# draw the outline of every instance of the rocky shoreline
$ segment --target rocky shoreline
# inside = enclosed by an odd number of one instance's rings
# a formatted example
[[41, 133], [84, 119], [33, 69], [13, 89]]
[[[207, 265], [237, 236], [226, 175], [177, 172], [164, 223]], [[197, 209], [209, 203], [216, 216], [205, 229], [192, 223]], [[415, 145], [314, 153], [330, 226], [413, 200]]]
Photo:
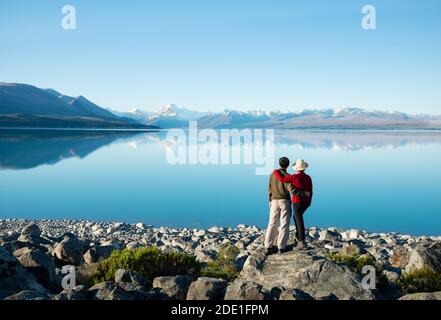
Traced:
[[[190, 299], [194, 300], [217, 299], [247, 299], [251, 300], [278, 299], [290, 300], [327, 299], [441, 299], [441, 293], [419, 294], [402, 296], [394, 285], [404, 273], [425, 268], [441, 273], [441, 236], [423, 236], [417, 237], [396, 233], [371, 233], [359, 230], [344, 230], [337, 228], [320, 229], [315, 227], [307, 229], [307, 251], [292, 250], [286, 253], [266, 256], [263, 247], [264, 230], [254, 226], [239, 225], [235, 228], [213, 227], [207, 230], [201, 229], [155, 227], [141, 223], [134, 224], [105, 222], [62, 220], [39, 220], [5, 219], [0, 221], [0, 299], [15, 300], [79, 300]], [[234, 245], [239, 251], [235, 262], [240, 275], [233, 281], [187, 275], [154, 278], [152, 282], [128, 270], [118, 270], [113, 281], [108, 281], [92, 286], [79, 285], [72, 289], [62, 290], [60, 268], [65, 265], [73, 265], [87, 270], [87, 266], [97, 264], [101, 259], [109, 257], [114, 249], [131, 249], [148, 246], [155, 246], [162, 250], [188, 253], [194, 255], [200, 263], [207, 263], [216, 259], [220, 247], [226, 244]], [[361, 286], [362, 276], [347, 266], [330, 258], [331, 254], [366, 255], [374, 258], [389, 286], [387, 292], [381, 292], [377, 289], [366, 290]], [[289, 242], [292, 248], [294, 240], [292, 229]]]

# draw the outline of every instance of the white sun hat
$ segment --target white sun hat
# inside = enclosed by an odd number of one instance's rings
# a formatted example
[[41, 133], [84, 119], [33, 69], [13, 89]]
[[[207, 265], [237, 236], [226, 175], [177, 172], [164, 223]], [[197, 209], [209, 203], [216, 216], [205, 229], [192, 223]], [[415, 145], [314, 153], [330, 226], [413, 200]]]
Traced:
[[309, 164], [302, 159], [298, 159], [300, 160], [297, 160], [293, 166], [294, 170], [299, 171], [307, 169], [309, 166]]

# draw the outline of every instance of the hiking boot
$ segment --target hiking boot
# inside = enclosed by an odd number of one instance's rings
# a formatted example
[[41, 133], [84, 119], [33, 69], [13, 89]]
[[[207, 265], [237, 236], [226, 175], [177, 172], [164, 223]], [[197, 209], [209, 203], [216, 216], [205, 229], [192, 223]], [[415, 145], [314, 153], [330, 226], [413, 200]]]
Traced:
[[281, 254], [288, 252], [288, 249], [286, 248], [284, 249], [278, 249], [278, 253]]
[[306, 248], [307, 247], [305, 242], [303, 241], [299, 241], [296, 247], [297, 250], [305, 250]]
[[268, 248], [266, 250], [266, 255], [268, 256], [276, 253], [277, 251], [278, 250], [276, 246], [272, 246], [274, 247]]

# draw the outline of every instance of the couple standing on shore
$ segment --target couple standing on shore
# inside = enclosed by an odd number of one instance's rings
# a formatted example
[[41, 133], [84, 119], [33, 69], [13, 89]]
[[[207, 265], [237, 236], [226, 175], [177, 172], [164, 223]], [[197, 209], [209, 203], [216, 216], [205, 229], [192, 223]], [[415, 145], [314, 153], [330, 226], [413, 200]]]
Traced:
[[292, 215], [291, 204], [294, 212], [294, 220], [296, 228], [297, 249], [302, 250], [306, 248], [305, 239], [305, 229], [303, 215], [311, 204], [313, 193], [312, 178], [304, 172], [308, 168], [308, 164], [303, 160], [297, 160], [293, 166], [297, 174], [289, 175], [287, 172], [290, 162], [289, 158], [283, 157], [278, 160], [280, 168], [272, 173], [269, 180], [268, 191], [270, 206], [270, 215], [269, 222], [265, 239], [265, 246], [267, 250], [267, 254], [272, 254], [277, 252], [282, 253], [286, 252], [289, 235], [290, 220]]

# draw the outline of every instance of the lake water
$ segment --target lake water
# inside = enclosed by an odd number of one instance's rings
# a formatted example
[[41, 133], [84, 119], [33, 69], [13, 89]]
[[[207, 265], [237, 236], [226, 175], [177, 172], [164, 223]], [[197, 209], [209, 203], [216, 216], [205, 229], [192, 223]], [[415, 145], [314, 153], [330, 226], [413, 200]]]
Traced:
[[[134, 222], [181, 227], [235, 226], [240, 223], [265, 227], [268, 219], [267, 175], [256, 175], [256, 164], [207, 165], [199, 164], [190, 165], [172, 164], [167, 161], [167, 131], [154, 132], [48, 131], [28, 131], [0, 130], [0, 218], [61, 219], [66, 218]], [[303, 158], [311, 164], [308, 172], [314, 180], [315, 196], [313, 205], [305, 215], [307, 226], [355, 228], [377, 231], [394, 231], [413, 234], [441, 235], [441, 132], [314, 132], [275, 131], [275, 166], [280, 156], [287, 156], [291, 159]]]

